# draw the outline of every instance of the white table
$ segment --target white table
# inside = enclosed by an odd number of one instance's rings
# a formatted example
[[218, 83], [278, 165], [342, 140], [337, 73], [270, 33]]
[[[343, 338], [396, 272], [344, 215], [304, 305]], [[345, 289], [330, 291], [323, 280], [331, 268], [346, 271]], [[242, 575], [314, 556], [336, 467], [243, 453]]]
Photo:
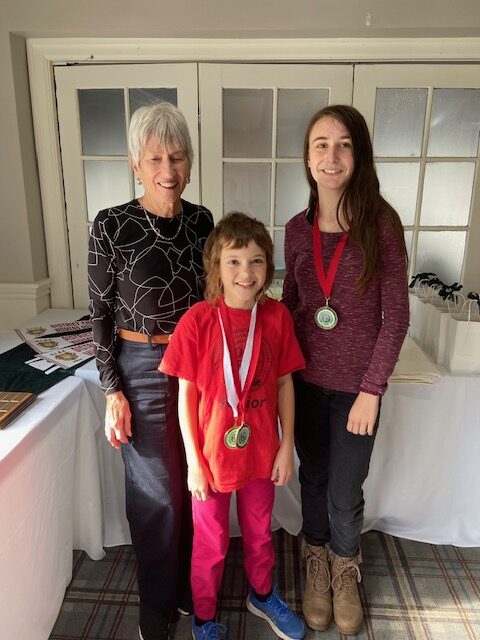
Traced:
[[[69, 377], [41, 394], [30, 407], [0, 434], [0, 612], [1, 628], [7, 633], [6, 637], [18, 640], [46, 640], [49, 636], [63, 601], [65, 589], [72, 578], [72, 549], [84, 549], [93, 559], [100, 559], [104, 554], [102, 543], [102, 512], [99, 468], [97, 454], [97, 435], [101, 431], [101, 424], [85, 385], [79, 377]], [[0, 339], [1, 350], [6, 350], [19, 342], [14, 335], [1, 332]]]

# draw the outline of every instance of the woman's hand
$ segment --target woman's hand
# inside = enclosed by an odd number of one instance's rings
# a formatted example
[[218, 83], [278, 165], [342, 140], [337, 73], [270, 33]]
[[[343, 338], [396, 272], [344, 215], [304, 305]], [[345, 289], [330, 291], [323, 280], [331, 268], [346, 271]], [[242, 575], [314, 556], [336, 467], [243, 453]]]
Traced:
[[119, 449], [122, 443], [127, 445], [128, 439], [132, 435], [131, 426], [131, 414], [128, 401], [121, 390], [107, 395], [106, 400], [105, 433], [107, 439], [113, 447]]
[[352, 433], [358, 435], [367, 435], [372, 436], [379, 409], [379, 396], [373, 395], [360, 391], [350, 411], [347, 423], [347, 430]]
[[217, 490], [214, 484], [212, 475], [207, 466], [201, 464], [189, 465], [188, 467], [187, 480], [187, 486], [193, 497], [204, 502], [210, 498], [209, 488], [215, 493]]
[[282, 441], [274, 462], [272, 470], [271, 479], [276, 486], [283, 486], [287, 484], [293, 472], [293, 446], [286, 444]]

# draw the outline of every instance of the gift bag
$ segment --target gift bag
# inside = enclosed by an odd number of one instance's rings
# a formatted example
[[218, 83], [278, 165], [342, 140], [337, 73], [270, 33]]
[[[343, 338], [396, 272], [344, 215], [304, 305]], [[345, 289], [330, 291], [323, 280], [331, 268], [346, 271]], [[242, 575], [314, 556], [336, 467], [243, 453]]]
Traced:
[[447, 334], [446, 357], [446, 363], [449, 370], [454, 373], [480, 373], [480, 314], [477, 310], [478, 306], [474, 300], [467, 300], [461, 313], [453, 313], [450, 317], [448, 324]]
[[430, 287], [421, 285], [414, 290], [410, 292], [409, 298], [410, 310], [409, 335], [412, 338], [423, 348], [425, 341], [427, 329], [427, 316], [429, 300], [431, 295]]
[[427, 325], [425, 339], [425, 351], [439, 364], [446, 366], [446, 354], [449, 322], [452, 315], [457, 313], [461, 313], [463, 305], [466, 300], [462, 294], [457, 293], [450, 299], [444, 299], [438, 296], [431, 300], [426, 316], [426, 321]]

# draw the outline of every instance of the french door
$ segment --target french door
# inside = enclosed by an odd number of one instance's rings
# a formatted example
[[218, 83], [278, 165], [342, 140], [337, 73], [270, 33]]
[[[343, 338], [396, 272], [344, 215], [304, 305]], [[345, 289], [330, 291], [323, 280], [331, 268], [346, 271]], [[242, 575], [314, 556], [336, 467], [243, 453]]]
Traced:
[[329, 103], [354, 104], [365, 116], [373, 137], [375, 156], [382, 192], [398, 211], [404, 223], [411, 271], [435, 271], [444, 281], [479, 280], [480, 254], [472, 248], [480, 234], [479, 135], [480, 111], [480, 77], [478, 65], [228, 64], [178, 64], [116, 65], [57, 67], [55, 72], [74, 303], [77, 308], [87, 306], [86, 265], [88, 230], [98, 210], [139, 195], [128, 164], [126, 134], [130, 114], [139, 106], [163, 99], [178, 105], [187, 118], [196, 156], [185, 198], [208, 205], [217, 220], [228, 210], [245, 210], [264, 222], [274, 239], [276, 268], [283, 269], [284, 227], [289, 218], [306, 206], [308, 193], [302, 162], [304, 128], [313, 113]]

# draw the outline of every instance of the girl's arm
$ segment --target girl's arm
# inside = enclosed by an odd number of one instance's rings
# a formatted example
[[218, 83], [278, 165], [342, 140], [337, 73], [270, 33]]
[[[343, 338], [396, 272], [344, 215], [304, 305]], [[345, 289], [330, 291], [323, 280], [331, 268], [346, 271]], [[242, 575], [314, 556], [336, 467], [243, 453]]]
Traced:
[[408, 329], [409, 319], [409, 308], [407, 270], [407, 262], [403, 247], [396, 237], [389, 223], [382, 220], [379, 227], [380, 286], [381, 306], [383, 321], [378, 335], [369, 366], [360, 384], [360, 391], [368, 394], [383, 395], [387, 387], [387, 382], [394, 368]]
[[179, 378], [179, 395], [178, 406], [180, 427], [185, 449], [187, 465], [188, 467], [187, 480], [188, 488], [193, 497], [203, 501], [209, 499], [209, 486], [214, 493], [216, 490], [211, 473], [206, 463], [200, 450], [198, 439], [198, 393], [196, 383]]
[[294, 427], [294, 388], [291, 374], [290, 373], [279, 378], [277, 382], [277, 391], [278, 413], [280, 420], [282, 431], [282, 437], [279, 449], [273, 465], [271, 478], [276, 486], [281, 486], [286, 485], [292, 474], [293, 468]]
[[374, 428], [379, 409], [380, 397], [386, 390], [388, 379], [392, 372], [408, 329], [409, 316], [407, 264], [403, 246], [397, 239], [388, 222], [382, 221], [379, 228], [379, 244], [381, 269], [380, 288], [383, 322], [378, 336], [369, 367], [361, 382], [360, 391], [350, 411], [347, 424], [347, 430], [358, 435], [373, 435]]

